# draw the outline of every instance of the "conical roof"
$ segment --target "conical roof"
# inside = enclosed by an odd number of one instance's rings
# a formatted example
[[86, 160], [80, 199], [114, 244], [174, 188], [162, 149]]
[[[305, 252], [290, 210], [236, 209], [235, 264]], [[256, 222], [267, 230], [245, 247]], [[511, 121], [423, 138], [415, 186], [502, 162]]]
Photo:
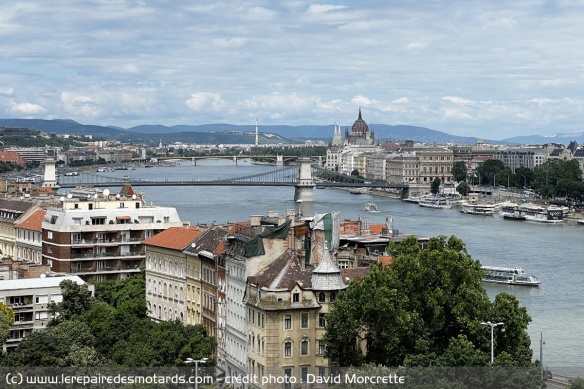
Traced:
[[312, 289], [315, 291], [325, 291], [342, 290], [347, 287], [342, 278], [340, 270], [333, 262], [327, 246], [327, 242], [324, 242], [323, 253], [322, 259], [316, 268], [312, 271]]

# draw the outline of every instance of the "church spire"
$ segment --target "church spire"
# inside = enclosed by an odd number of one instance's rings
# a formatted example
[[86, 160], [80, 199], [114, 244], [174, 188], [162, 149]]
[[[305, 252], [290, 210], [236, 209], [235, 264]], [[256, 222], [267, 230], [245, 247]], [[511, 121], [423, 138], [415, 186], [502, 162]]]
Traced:
[[359, 112], [358, 119], [361, 120], [362, 120], [361, 107], [359, 107]]

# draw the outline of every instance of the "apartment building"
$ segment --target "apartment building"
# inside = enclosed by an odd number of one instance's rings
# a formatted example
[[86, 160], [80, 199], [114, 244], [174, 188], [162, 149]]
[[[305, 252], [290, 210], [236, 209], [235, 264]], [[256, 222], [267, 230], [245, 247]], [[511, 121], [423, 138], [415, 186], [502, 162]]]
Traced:
[[135, 193], [131, 186], [127, 185], [117, 194], [110, 193], [107, 189], [102, 192], [80, 190], [72, 191], [65, 197], [61, 197], [61, 208], [48, 208], [42, 224], [43, 232], [42, 242], [43, 252], [43, 264], [50, 264], [52, 271], [75, 274], [86, 280], [92, 279], [101, 280], [109, 279], [118, 280], [140, 272], [140, 267], [145, 265], [145, 247], [143, 241], [170, 227], [180, 227], [182, 223], [175, 208], [147, 205], [142, 194]]
[[19, 261], [29, 262], [37, 264], [42, 264], [42, 224], [47, 210], [42, 209], [37, 209], [22, 221], [16, 225], [16, 259]]
[[[8, 352], [13, 351], [25, 337], [36, 331], [44, 329], [49, 321], [48, 304], [52, 302], [58, 303], [62, 301], [63, 296], [61, 290], [60, 283], [65, 280], [70, 280], [75, 282], [80, 285], [86, 284], [82, 279], [77, 276], [59, 276], [57, 277], [46, 277], [0, 281], [0, 301], [11, 308], [15, 314], [15, 320], [10, 329], [8, 338], [3, 345], [3, 351]], [[87, 284], [93, 294], [94, 289], [93, 285]]]
[[0, 199], [0, 256], [4, 258], [16, 258], [17, 254], [16, 243], [16, 226], [30, 214], [40, 207], [38, 204], [25, 199], [18, 200], [4, 199]]
[[505, 166], [510, 168], [514, 174], [517, 168], [522, 167], [532, 169], [543, 164], [547, 158], [545, 150], [542, 148], [533, 148], [510, 148], [503, 150], [497, 150], [494, 155], [494, 158], [503, 162]]
[[195, 324], [189, 316], [189, 323], [186, 319], [187, 311], [186, 305], [188, 300], [194, 300], [198, 297], [186, 293], [187, 274], [194, 275], [195, 280], [200, 278], [200, 267], [195, 269], [188, 265], [185, 250], [203, 232], [197, 227], [192, 227], [186, 223], [181, 227], [171, 227], [144, 241], [143, 243], [146, 249], [146, 297], [148, 308], [148, 316], [155, 321], [171, 321], [177, 319], [186, 324]]

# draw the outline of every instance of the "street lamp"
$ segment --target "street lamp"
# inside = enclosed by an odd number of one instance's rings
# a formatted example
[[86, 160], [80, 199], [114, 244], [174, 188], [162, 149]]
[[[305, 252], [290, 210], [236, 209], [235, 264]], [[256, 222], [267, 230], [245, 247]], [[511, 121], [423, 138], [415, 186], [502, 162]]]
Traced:
[[[482, 322], [479, 324], [489, 326], [491, 331], [491, 365], [494, 361], [494, 341], [493, 332], [494, 327], [501, 326], [505, 325], [504, 324], [503, 322], [496, 323], [492, 323], [490, 321], [486, 322]], [[503, 327], [502, 332], [506, 331]]]
[[542, 377], [546, 377], [544, 375], [543, 354], [543, 346], [545, 343], [543, 340], [543, 333], [541, 333], [540, 336], [540, 361], [541, 371]]
[[210, 359], [206, 357], [203, 358], [199, 360], [195, 360], [191, 358], [187, 358], [184, 362], [186, 364], [190, 364], [194, 363], [195, 365], [195, 389], [198, 389], [198, 364], [200, 363], [204, 364], [205, 363]]

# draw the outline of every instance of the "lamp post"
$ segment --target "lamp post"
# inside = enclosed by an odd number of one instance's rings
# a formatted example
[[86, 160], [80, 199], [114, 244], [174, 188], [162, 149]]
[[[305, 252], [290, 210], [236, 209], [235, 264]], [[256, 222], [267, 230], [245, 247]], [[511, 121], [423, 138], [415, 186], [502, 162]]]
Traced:
[[[494, 334], [493, 336], [494, 331], [494, 327], [501, 326], [505, 325], [504, 324], [503, 322], [495, 323], [489, 321], [487, 322], [482, 322], [479, 324], [489, 326], [491, 331], [491, 365], [494, 361]], [[506, 331], [503, 327], [502, 332]]]
[[540, 333], [540, 361], [541, 371], [542, 377], [546, 377], [544, 375], [543, 354], [543, 346], [545, 343], [543, 340], [543, 333]]
[[186, 364], [195, 364], [195, 389], [198, 389], [198, 364], [201, 363], [203, 364], [207, 362], [209, 358], [205, 357], [199, 360], [195, 360], [191, 358], [187, 358], [184, 362]]

